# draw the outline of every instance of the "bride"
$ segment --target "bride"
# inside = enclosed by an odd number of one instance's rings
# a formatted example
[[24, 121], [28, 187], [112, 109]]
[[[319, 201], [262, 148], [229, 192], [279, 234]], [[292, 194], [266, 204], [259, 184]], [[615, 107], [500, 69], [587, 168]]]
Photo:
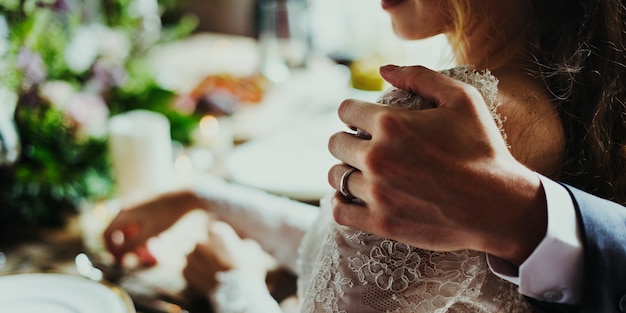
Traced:
[[[198, 207], [214, 213], [222, 222], [213, 226], [207, 243], [199, 246], [188, 256], [188, 264], [183, 273], [189, 285], [209, 296], [217, 312], [281, 312], [278, 304], [273, 300], [264, 284], [264, 277], [246, 257], [240, 236], [254, 239], [284, 267], [299, 275], [298, 294], [303, 312], [533, 312], [518, 290], [518, 286], [496, 276], [489, 267], [484, 253], [473, 251], [436, 252], [420, 249], [388, 239], [340, 226], [330, 217], [328, 198], [319, 208], [232, 184], [210, 177], [203, 177], [193, 190], [171, 193], [122, 211], [105, 230], [105, 240], [110, 251], [119, 261], [128, 251], [139, 251], [146, 257], [145, 241], [166, 229], [187, 212]], [[555, 106], [564, 99], [553, 100], [545, 79], [534, 79], [542, 70], [540, 62], [563, 58], [558, 51], [545, 51], [541, 45], [548, 34], [543, 30], [578, 25], [577, 14], [561, 14], [560, 9], [583, 5], [587, 0], [556, 0], [546, 3], [542, 0], [382, 0], [382, 6], [391, 16], [395, 32], [405, 39], [422, 39], [443, 33], [447, 35], [456, 52], [457, 63], [463, 65], [443, 73], [472, 85], [479, 90], [499, 125], [513, 155], [530, 168], [551, 178], [558, 175], [565, 148], [565, 134]], [[382, 97], [380, 102], [387, 105], [408, 106], [402, 97], [416, 99], [420, 98], [397, 91], [401, 96]], [[124, 243], [114, 243], [111, 235], [116, 231], [125, 232]]]

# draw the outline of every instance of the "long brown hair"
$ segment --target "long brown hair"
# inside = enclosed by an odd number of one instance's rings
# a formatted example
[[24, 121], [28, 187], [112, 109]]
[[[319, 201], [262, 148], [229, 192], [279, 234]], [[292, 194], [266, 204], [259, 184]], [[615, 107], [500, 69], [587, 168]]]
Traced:
[[534, 0], [533, 5], [537, 19], [538, 33], [535, 56], [538, 67], [534, 74], [543, 80], [559, 113], [565, 130], [566, 140], [565, 158], [560, 171], [561, 181], [608, 199], [626, 204], [626, 163], [624, 146], [626, 142], [626, 10], [623, 0]]
[[[528, 69], [530, 74], [542, 81], [560, 115], [565, 132], [566, 146], [558, 180], [605, 198], [626, 204], [626, 9], [625, 0], [530, 0], [535, 20], [529, 21], [529, 25], [534, 25], [533, 51], [528, 51], [535, 66]], [[449, 2], [453, 29], [447, 35], [458, 60], [463, 58], [460, 49], [463, 30], [472, 23], [472, 3], [468, 0], [454, 0]]]
[[447, 38], [451, 46], [457, 60], [463, 60], [465, 56], [459, 54], [463, 51], [459, 48], [463, 45], [462, 40], [464, 29], [469, 28], [473, 20], [472, 19], [472, 6], [470, 0], [454, 0], [449, 2], [450, 6], [449, 13], [451, 16], [453, 30], [447, 33]]

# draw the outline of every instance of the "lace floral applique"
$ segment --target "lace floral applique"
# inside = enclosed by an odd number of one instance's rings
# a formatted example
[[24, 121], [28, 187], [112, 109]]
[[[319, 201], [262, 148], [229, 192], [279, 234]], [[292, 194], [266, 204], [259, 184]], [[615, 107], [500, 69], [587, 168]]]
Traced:
[[[330, 203], [323, 201], [320, 215], [312, 233], [306, 236], [301, 251], [302, 258], [299, 289], [305, 290], [300, 295], [303, 302], [303, 312], [327, 313], [348, 312], [371, 313], [454, 313], [533, 312], [518, 291], [516, 286], [497, 277], [489, 271], [484, 253], [466, 250], [447, 252], [436, 252], [416, 248], [391, 240], [337, 225], [330, 214]], [[502, 127], [502, 120], [497, 113], [497, 79], [488, 72], [478, 72], [466, 66], [442, 72], [447, 75], [475, 86], [483, 96], [506, 141], [506, 136]], [[408, 109], [422, 109], [433, 106], [418, 96], [397, 89], [388, 91], [378, 101], [383, 104], [404, 107]]]
[[[338, 238], [336, 233], [332, 231], [325, 233], [322, 231], [315, 236], [305, 237], [302, 248], [308, 247], [309, 251], [304, 250], [300, 252], [304, 256], [311, 255], [311, 250], [317, 251], [317, 255], [312, 263], [303, 260], [302, 267], [301, 280], [299, 288], [304, 288], [304, 295], [302, 307], [302, 312], [346, 313], [347, 311], [339, 308], [338, 299], [344, 295], [344, 287], [353, 287], [354, 283], [351, 279], [347, 278], [338, 270], [339, 266], [340, 258], [338, 250]], [[318, 246], [314, 248], [315, 240], [316, 238]], [[323, 222], [326, 218], [317, 218]], [[314, 226], [320, 226], [319, 220]], [[305, 272], [308, 268], [311, 272]], [[326, 215], [321, 212], [320, 215]]]
[[342, 313], [347, 311], [339, 310], [337, 302], [339, 297], [344, 296], [343, 285], [352, 287], [353, 283], [351, 279], [343, 277], [342, 273], [335, 270], [338, 266], [339, 262], [339, 255], [337, 252], [337, 241], [332, 237], [336, 237], [334, 233], [326, 243], [333, 248], [324, 250], [331, 252], [329, 254], [325, 255], [319, 263], [320, 267], [320, 273], [314, 277], [313, 285], [313, 289], [315, 296], [315, 302], [322, 305], [321, 306], [325, 313]]
[[[348, 265], [352, 271], [358, 274], [359, 283], [368, 284], [365, 276], [370, 276], [378, 288], [395, 292], [401, 292], [406, 290], [410, 284], [415, 282], [418, 278], [418, 267], [421, 263], [419, 254], [413, 251], [410, 246], [389, 240], [384, 240], [369, 251], [369, 254], [365, 255], [358, 251], [355, 257], [348, 257]], [[358, 232], [354, 235], [348, 236], [347, 240], [357, 240], [357, 244], [364, 241], [357, 239], [361, 236], [365, 237], [369, 235], [362, 232]]]
[[461, 297], [477, 297], [479, 289], [470, 287], [474, 284], [480, 285], [486, 273], [486, 267], [480, 253], [468, 251], [448, 252], [439, 252], [423, 250], [401, 243], [359, 231], [344, 229], [336, 232], [343, 237], [347, 244], [339, 248], [340, 253], [351, 256], [347, 257], [348, 268], [357, 275], [363, 297], [361, 301], [363, 306], [373, 309], [378, 312], [435, 312], [439, 309], [444, 310]]

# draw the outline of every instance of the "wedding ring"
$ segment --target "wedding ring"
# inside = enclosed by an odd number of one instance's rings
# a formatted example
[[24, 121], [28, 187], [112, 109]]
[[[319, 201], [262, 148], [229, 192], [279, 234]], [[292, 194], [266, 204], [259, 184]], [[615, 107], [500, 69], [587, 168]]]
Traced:
[[372, 136], [368, 133], [361, 129], [357, 129], [356, 136], [357, 137], [361, 139], [370, 140], [372, 139]]
[[357, 169], [352, 167], [349, 168], [349, 169], [344, 172], [341, 178], [340, 183], [340, 193], [348, 200], [352, 201], [357, 198], [353, 196], [348, 189], [348, 180], [351, 174], [357, 171]]

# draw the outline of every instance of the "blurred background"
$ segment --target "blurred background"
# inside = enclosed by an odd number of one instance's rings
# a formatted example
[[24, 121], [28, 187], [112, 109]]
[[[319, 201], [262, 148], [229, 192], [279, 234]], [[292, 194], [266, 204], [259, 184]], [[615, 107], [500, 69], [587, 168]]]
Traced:
[[[374, 102], [388, 86], [378, 74], [379, 67], [390, 62], [401, 65], [420, 64], [437, 70], [453, 66], [450, 48], [443, 36], [413, 42], [397, 39], [379, 0], [0, 0], [0, 275], [29, 272], [75, 272], [74, 257], [83, 252], [106, 258], [101, 233], [121, 208], [163, 192], [191, 187], [199, 175], [209, 175], [314, 205], [329, 191], [327, 171], [336, 161], [327, 150], [328, 137], [335, 132], [348, 130], [337, 117], [337, 106], [348, 97]], [[193, 247], [194, 239], [206, 237], [207, 215], [197, 211], [163, 234], [151, 249], [160, 259], [161, 266], [140, 276], [140, 285], [162, 294], [173, 295], [185, 286], [179, 275], [185, 254]], [[289, 284], [276, 284], [293, 289], [293, 278]]]
[[[336, 119], [336, 108], [343, 98], [352, 97], [373, 101], [387, 86], [377, 73], [382, 64], [419, 64], [438, 69], [450, 66], [453, 58], [445, 38], [439, 37], [414, 42], [400, 40], [393, 33], [389, 18], [376, 0], [4, 0], [0, 5], [0, 243], [6, 243], [38, 233], [39, 228], [63, 228], [81, 209], [103, 201], [136, 199], [188, 184], [193, 173], [208, 173], [313, 203], [328, 189], [324, 173], [333, 161], [328, 155], [325, 144], [329, 134], [344, 127]], [[303, 172], [301, 163], [310, 158], [309, 172]], [[302, 144], [306, 149], [293, 149]]]

